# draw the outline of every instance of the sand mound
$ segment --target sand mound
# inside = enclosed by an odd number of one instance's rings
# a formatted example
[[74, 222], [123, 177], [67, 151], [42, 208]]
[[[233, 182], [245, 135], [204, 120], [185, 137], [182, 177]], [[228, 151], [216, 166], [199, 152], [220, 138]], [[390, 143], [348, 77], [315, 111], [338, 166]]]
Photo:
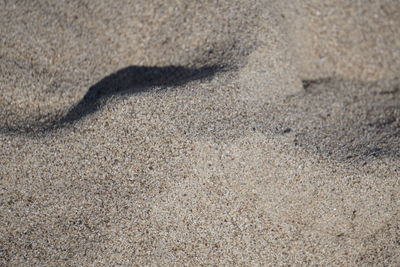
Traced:
[[42, 1], [6, 1], [0, 3], [0, 145], [1, 210], [0, 231], [0, 265], [10, 266], [255, 265], [395, 265], [399, 262], [400, 92], [399, 88], [400, 26], [399, 1], [337, 1], [334, 5], [320, 1], [209, 1], [205, 4], [198, 1], [81, 1], [75, 3]]

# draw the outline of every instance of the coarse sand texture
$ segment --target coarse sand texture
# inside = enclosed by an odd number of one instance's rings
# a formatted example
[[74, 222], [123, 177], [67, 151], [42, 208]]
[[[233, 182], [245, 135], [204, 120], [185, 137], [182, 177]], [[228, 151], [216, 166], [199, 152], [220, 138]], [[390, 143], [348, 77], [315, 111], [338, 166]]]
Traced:
[[279, 1], [275, 0], [209, 1], [147, 0], [100, 0], [94, 1], [0, 0], [0, 266], [400, 266], [400, 0]]

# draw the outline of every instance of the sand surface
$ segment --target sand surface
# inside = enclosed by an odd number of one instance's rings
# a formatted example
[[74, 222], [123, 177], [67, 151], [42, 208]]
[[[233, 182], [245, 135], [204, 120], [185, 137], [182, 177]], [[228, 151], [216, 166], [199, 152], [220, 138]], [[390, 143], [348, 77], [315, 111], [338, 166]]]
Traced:
[[279, 1], [275, 0], [254, 1], [100, 0], [96, 1], [2, 0], [0, 7], [0, 266], [280, 266], [284, 265], [361, 266], [398, 266], [400, 262], [400, 0]]

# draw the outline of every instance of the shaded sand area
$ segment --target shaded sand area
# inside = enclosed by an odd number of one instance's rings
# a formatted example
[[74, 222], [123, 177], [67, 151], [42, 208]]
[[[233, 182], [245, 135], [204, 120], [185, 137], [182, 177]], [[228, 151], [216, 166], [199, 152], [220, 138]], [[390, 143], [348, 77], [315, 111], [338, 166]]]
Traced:
[[115, 1], [6, 1], [0, 3], [0, 266], [193, 266], [370, 265], [399, 266], [400, 256], [400, 2], [395, 0], [371, 1], [272, 1], [163, 1], [159, 0]]

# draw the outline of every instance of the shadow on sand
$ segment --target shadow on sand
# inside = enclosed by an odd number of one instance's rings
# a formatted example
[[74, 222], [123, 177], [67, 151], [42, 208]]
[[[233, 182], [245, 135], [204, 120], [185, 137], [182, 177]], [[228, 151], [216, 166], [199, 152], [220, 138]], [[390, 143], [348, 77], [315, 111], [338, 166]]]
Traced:
[[160, 87], [164, 89], [170, 87], [179, 86], [191, 81], [205, 79], [214, 76], [216, 72], [222, 69], [222, 67], [213, 66], [194, 69], [177, 66], [155, 67], [129, 66], [118, 71], [104, 78], [90, 88], [81, 101], [78, 103], [57, 123], [59, 126], [67, 124], [80, 119], [88, 115], [97, 111], [102, 103], [101, 99], [110, 97], [112, 95], [134, 94], [146, 91], [156, 87]]
[[159, 89], [167, 89], [171, 87], [183, 85], [191, 81], [207, 79], [212, 78], [217, 72], [226, 69], [221, 66], [209, 66], [198, 68], [190, 68], [179, 66], [167, 66], [163, 67], [151, 66], [129, 66], [107, 76], [89, 88], [84, 97], [75, 105], [70, 109], [66, 115], [58, 119], [49, 120], [43, 123], [29, 123], [13, 127], [9, 126], [1, 127], [0, 131], [4, 133], [25, 134], [40, 132], [46, 132], [67, 126], [74, 122], [79, 120], [90, 114], [95, 112], [104, 104], [104, 100], [114, 95], [128, 95], [148, 91], [156, 87]]

